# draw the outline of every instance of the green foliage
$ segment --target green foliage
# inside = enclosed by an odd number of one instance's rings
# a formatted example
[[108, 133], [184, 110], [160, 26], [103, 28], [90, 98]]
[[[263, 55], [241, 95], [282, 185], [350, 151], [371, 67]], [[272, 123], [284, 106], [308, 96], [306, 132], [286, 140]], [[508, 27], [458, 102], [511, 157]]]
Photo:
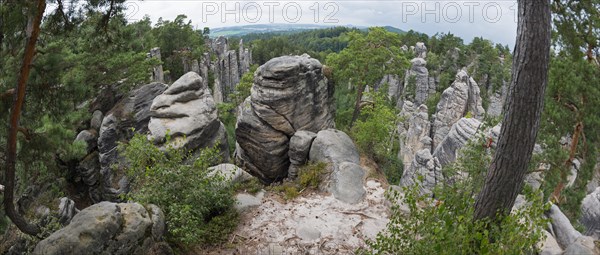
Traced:
[[327, 56], [327, 65], [333, 68], [333, 78], [336, 84], [336, 87], [334, 96], [336, 100], [336, 108], [338, 112], [336, 119], [337, 128], [343, 130], [349, 128], [355, 103], [357, 99], [357, 91], [361, 90], [366, 85], [378, 83], [385, 74], [395, 74], [403, 78], [403, 74], [408, 65], [406, 53], [400, 49], [401, 44], [400, 35], [387, 31], [383, 28], [379, 27], [369, 28], [368, 34], [357, 32], [351, 32], [347, 34], [349, 41], [348, 47], [338, 53], [334, 53]]
[[361, 115], [353, 127], [350, 133], [362, 155], [365, 155], [373, 159], [381, 168], [391, 184], [398, 182], [402, 174], [402, 164], [397, 156], [399, 146], [396, 130], [398, 120], [396, 108], [387, 101], [386, 95], [381, 92], [364, 94], [373, 98], [373, 105], [365, 106], [361, 112]]
[[433, 95], [428, 97], [428, 98], [425, 103], [425, 104], [428, 108], [428, 116], [432, 116], [437, 110], [437, 105], [441, 98], [441, 93], [439, 92], [437, 92]]
[[564, 148], [559, 142], [562, 137], [568, 134], [573, 135], [578, 122], [584, 127], [574, 154], [577, 158], [585, 159], [579, 172], [575, 184], [563, 191], [559, 203], [564, 213], [573, 221], [579, 218], [580, 209], [579, 204], [586, 194], [586, 185], [591, 176], [599, 148], [600, 135], [595, 129], [600, 123], [600, 88], [595, 85], [600, 83], [600, 69], [596, 66], [583, 59], [573, 59], [564, 52], [552, 58], [550, 66], [549, 82], [546, 93], [545, 108], [542, 116], [539, 137], [539, 143], [544, 144], [543, 162], [550, 165], [550, 170], [545, 173], [545, 182], [542, 187], [547, 198], [560, 183], [566, 183], [566, 178], [570, 172], [570, 164], [565, 163], [569, 158], [569, 148]]
[[[392, 201], [399, 201], [392, 206], [390, 221], [386, 230], [379, 234], [376, 239], [368, 242], [369, 250], [362, 251], [367, 254], [524, 254], [535, 253], [536, 245], [544, 235], [542, 231], [547, 223], [543, 216], [544, 211], [548, 209], [549, 203], [544, 204], [542, 195], [526, 190], [526, 197], [531, 203], [501, 220], [499, 225], [491, 224], [481, 221], [473, 222], [474, 202], [474, 195], [478, 193], [482, 186], [486, 170], [491, 160], [491, 153], [485, 151], [478, 141], [469, 145], [463, 150], [462, 155], [454, 165], [445, 170], [445, 176], [453, 178], [452, 184], [444, 182], [434, 189], [435, 199], [428, 195], [420, 195], [419, 190], [419, 183], [412, 187], [406, 187], [402, 196], [397, 191], [390, 191], [386, 196]], [[399, 202], [408, 207], [409, 212], [402, 211]], [[467, 177], [458, 177], [457, 173], [468, 173]]]
[[292, 200], [300, 195], [304, 191], [308, 189], [311, 190], [317, 190], [323, 179], [323, 175], [327, 173], [327, 169], [328, 165], [322, 162], [310, 162], [299, 169], [298, 178], [294, 181], [285, 181], [278, 185], [271, 186], [271, 189], [276, 192], [281, 194], [286, 201]]
[[214, 245], [226, 241], [228, 234], [235, 229], [237, 222], [237, 214], [233, 207], [235, 201], [233, 197], [234, 187], [227, 184], [223, 176], [216, 174], [211, 176], [206, 168], [218, 162], [220, 157], [217, 146], [201, 150], [190, 164], [186, 160], [191, 156], [182, 151], [171, 148], [162, 151], [151, 143], [144, 135], [136, 134], [127, 145], [122, 145], [121, 150], [130, 163], [127, 174], [132, 180], [132, 190], [129, 195], [132, 200], [145, 204], [154, 203], [164, 210], [169, 231], [167, 236], [169, 241], [175, 244], [186, 246], [195, 244], [206, 245]]
[[252, 179], [245, 181], [236, 183], [235, 186], [235, 191], [238, 192], [244, 192], [252, 194], [255, 194], [261, 191], [264, 187], [264, 185], [256, 178], [252, 178]]
[[253, 65], [248, 72], [244, 74], [239, 82], [234, 89], [233, 93], [228, 94], [229, 102], [225, 103], [221, 103], [217, 105], [219, 117], [224, 124], [227, 132], [228, 143], [230, 147], [230, 151], [234, 151], [236, 142], [235, 129], [236, 124], [237, 120], [235, 113], [238, 106], [250, 95], [250, 91], [252, 87], [254, 78], [254, 73], [258, 67], [257, 65]]

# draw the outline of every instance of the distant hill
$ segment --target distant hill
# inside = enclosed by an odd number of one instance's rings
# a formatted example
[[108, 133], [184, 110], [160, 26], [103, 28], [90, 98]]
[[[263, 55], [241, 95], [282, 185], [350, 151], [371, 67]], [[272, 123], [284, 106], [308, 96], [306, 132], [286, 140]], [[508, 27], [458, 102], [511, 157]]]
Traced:
[[[333, 25], [302, 24], [259, 24], [255, 25], [236, 26], [219, 28], [211, 28], [210, 37], [217, 37], [221, 36], [230, 37], [241, 37], [250, 34], [264, 34], [268, 33], [287, 34], [300, 32], [309, 30], [313, 30], [334, 27]], [[385, 26], [384, 28], [389, 31], [401, 34], [406, 32], [402, 30], [391, 26]], [[345, 27], [358, 28], [362, 30], [368, 29], [367, 27], [350, 25], [344, 25]], [[341, 25], [334, 25], [339, 26]]]

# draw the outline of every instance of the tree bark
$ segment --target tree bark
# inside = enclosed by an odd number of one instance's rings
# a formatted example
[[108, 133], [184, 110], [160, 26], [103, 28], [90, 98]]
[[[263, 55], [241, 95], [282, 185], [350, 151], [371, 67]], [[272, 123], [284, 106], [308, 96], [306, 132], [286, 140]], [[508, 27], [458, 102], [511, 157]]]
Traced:
[[17, 86], [15, 98], [10, 117], [10, 123], [7, 143], [5, 167], [5, 189], [3, 202], [6, 214], [17, 227], [23, 232], [30, 235], [37, 235], [40, 231], [39, 227], [33, 224], [28, 223], [15, 209], [14, 201], [15, 175], [15, 169], [17, 153], [17, 135], [19, 131], [19, 121], [23, 104], [32, 61], [35, 54], [36, 43], [40, 32], [40, 27], [42, 19], [46, 6], [45, 0], [38, 0], [37, 7], [35, 14], [29, 21], [28, 27], [31, 27], [31, 32], [28, 36], [24, 55]]
[[549, 67], [551, 34], [551, 12], [549, 0], [518, 0], [518, 13], [519, 17], [515, 50], [512, 71], [512, 77], [506, 111], [496, 152], [487, 174], [484, 185], [475, 202], [474, 220], [487, 219], [495, 221], [497, 215], [507, 215], [513, 207], [516, 198], [522, 189], [525, 176], [536, 140], [542, 112]]

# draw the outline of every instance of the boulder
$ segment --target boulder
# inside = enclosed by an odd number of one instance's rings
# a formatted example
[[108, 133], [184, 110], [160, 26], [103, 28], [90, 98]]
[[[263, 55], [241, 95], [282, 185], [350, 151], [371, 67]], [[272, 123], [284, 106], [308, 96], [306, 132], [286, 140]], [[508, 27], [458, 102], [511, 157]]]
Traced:
[[218, 174], [223, 177], [224, 177], [227, 182], [232, 183], [237, 183], [244, 182], [250, 180], [254, 177], [242, 169], [232, 164], [222, 164], [208, 168], [209, 176], [214, 176], [212, 175]]
[[79, 211], [75, 206], [75, 202], [67, 197], [64, 197], [60, 199], [59, 209], [58, 212], [59, 222], [64, 225], [65, 225], [69, 224], [72, 219]]
[[587, 236], [582, 236], [577, 239], [565, 249], [563, 255], [596, 255], [600, 254], [600, 249], [596, 246], [594, 238]]
[[441, 166], [443, 167], [453, 162], [457, 159], [459, 151], [463, 147], [473, 138], [474, 138], [479, 129], [481, 122], [476, 119], [470, 118], [463, 118], [456, 122], [452, 127], [449, 133], [434, 151], [433, 156], [437, 158]]
[[264, 197], [265, 193], [264, 191], [260, 191], [260, 192], [254, 195], [250, 194], [242, 193], [236, 195], [236, 201], [235, 208], [240, 212], [242, 212], [254, 207], [260, 206]]
[[546, 216], [551, 220], [552, 230], [556, 239], [558, 243], [562, 248], [566, 248], [573, 243], [579, 238], [582, 237], [582, 234], [576, 230], [572, 225], [569, 220], [556, 205], [552, 205], [549, 211], [546, 212]]
[[[150, 108], [151, 118], [148, 127], [150, 131], [150, 137], [156, 143], [162, 146], [171, 146], [174, 148], [184, 148], [191, 151], [201, 148], [212, 147], [219, 142], [219, 148], [224, 160], [227, 161], [229, 157], [228, 147], [224, 130], [224, 126], [218, 119], [216, 106], [209, 88], [205, 87], [201, 77], [196, 72], [188, 72], [175, 82], [163, 93], [154, 99]], [[165, 141], [168, 136], [171, 140]]]
[[100, 110], [97, 110], [93, 112], [92, 117], [90, 121], [90, 128], [97, 131], [100, 129], [104, 115], [103, 114]]
[[333, 86], [323, 74], [323, 67], [319, 61], [305, 54], [301, 56], [287, 56], [275, 58], [258, 68], [251, 91], [251, 95], [243, 104], [237, 121], [236, 136], [238, 144], [236, 152], [236, 159], [242, 167], [265, 182], [271, 182], [286, 177], [290, 162], [288, 154], [289, 141], [296, 131], [305, 130], [315, 132], [334, 126]]
[[306, 163], [308, 159], [309, 153], [313, 140], [316, 138], [317, 134], [313, 132], [301, 130], [295, 133], [290, 140], [289, 147], [288, 155], [291, 163], [290, 167], [288, 171], [288, 176], [293, 179], [297, 177], [298, 168]]
[[585, 234], [593, 237], [600, 240], [600, 187], [593, 192], [586, 196], [583, 200], [581, 204], [581, 215], [580, 222], [585, 228]]
[[546, 239], [537, 246], [540, 248], [540, 255], [562, 255], [563, 251], [559, 245], [556, 240], [549, 232], [544, 230], [545, 238]]
[[155, 233], [160, 234], [159, 238], [155, 238], [152, 232], [154, 222], [152, 221], [151, 214], [142, 205], [135, 203], [118, 204], [107, 202], [102, 202], [91, 206], [83, 210], [74, 216], [69, 225], [55, 232], [48, 237], [37, 244], [34, 250], [33, 254], [42, 254], [46, 255], [55, 254], [148, 254], [148, 245], [139, 245], [143, 243], [158, 243], [162, 237], [162, 233]]
[[92, 129], [88, 130], [84, 130], [79, 133], [75, 139], [76, 142], [82, 142], [86, 144], [87, 146], [87, 152], [88, 154], [95, 150], [96, 150], [98, 139], [98, 135], [96, 130]]
[[406, 120], [399, 124], [399, 128], [400, 146], [399, 157], [404, 164], [404, 169], [408, 168], [412, 162], [415, 154], [422, 149], [431, 148], [431, 139], [429, 138], [431, 125], [429, 119], [427, 106], [423, 105], [419, 106], [417, 110], [410, 112], [413, 105], [410, 101], [406, 101], [403, 106], [403, 110], [400, 115]]
[[338, 164], [344, 162], [349, 162], [359, 164], [360, 162], [360, 157], [356, 147], [351, 139], [348, 135], [341, 131], [333, 129], [328, 129], [319, 132], [313, 142], [310, 150], [309, 157], [310, 161], [331, 163]]
[[[426, 194], [431, 195], [434, 187], [440, 182], [441, 182], [443, 178], [440, 165], [437, 159], [433, 157], [428, 149], [423, 149], [416, 154], [409, 168], [404, 171], [400, 181], [400, 186], [405, 187], [409, 187], [418, 183], [420, 192], [422, 194]], [[422, 182], [418, 181], [422, 177]]]

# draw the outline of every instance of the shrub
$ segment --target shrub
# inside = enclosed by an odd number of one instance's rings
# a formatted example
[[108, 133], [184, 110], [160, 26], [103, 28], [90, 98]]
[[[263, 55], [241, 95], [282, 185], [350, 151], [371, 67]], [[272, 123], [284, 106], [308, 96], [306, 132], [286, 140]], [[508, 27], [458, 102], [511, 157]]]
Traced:
[[163, 151], [156, 147], [141, 134], [136, 134], [126, 145], [122, 145], [121, 149], [130, 164], [127, 174], [132, 181], [132, 190], [128, 195], [130, 199], [145, 204], [151, 203], [157, 205], [164, 210], [168, 229], [167, 239], [172, 243], [184, 248], [193, 245], [213, 245], [226, 241], [228, 234], [234, 230], [237, 224], [238, 213], [233, 209], [234, 202], [232, 185], [227, 185], [223, 176], [217, 175], [208, 175], [208, 167], [217, 163], [220, 157], [217, 144], [212, 148], [203, 149], [192, 159], [191, 155], [183, 151], [174, 149], [170, 147]]
[[322, 176], [326, 171], [327, 163], [321, 162], [315, 163], [310, 163], [304, 166], [299, 169], [299, 175], [298, 177], [299, 183], [302, 189], [306, 188], [310, 188], [317, 189], [322, 180]]
[[376, 239], [368, 242], [369, 249], [361, 252], [369, 254], [535, 254], [537, 244], [543, 236], [543, 228], [547, 223], [543, 216], [543, 212], [547, 209], [549, 204], [544, 205], [543, 197], [539, 192], [535, 193], [528, 189], [525, 190], [526, 198], [532, 203], [505, 217], [497, 224], [481, 221], [473, 221], [475, 195], [479, 192], [484, 180], [485, 172], [490, 162], [490, 154], [483, 149], [482, 142], [473, 143], [462, 152], [462, 157], [445, 172], [445, 176], [455, 176], [459, 172], [468, 173], [467, 177], [462, 178], [443, 183], [434, 189], [435, 199], [428, 195], [419, 195], [419, 183], [412, 187], [405, 188], [403, 196], [396, 192], [388, 192], [387, 197], [393, 201], [400, 201], [409, 207], [410, 215], [403, 212], [398, 204], [393, 204], [387, 229], [378, 235]]

